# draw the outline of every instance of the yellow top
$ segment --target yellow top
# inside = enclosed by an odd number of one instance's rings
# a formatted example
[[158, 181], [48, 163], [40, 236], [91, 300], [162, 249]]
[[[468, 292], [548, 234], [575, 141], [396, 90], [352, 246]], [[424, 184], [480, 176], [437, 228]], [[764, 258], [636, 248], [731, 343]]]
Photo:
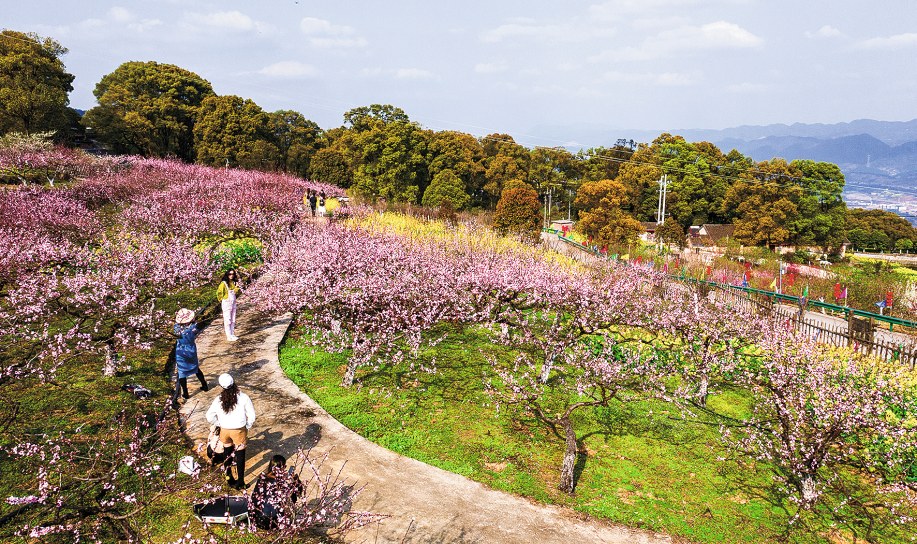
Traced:
[[222, 281], [219, 286], [217, 290], [217, 298], [221, 301], [227, 299], [229, 296], [230, 289], [233, 293], [238, 294], [239, 290], [238, 286], [231, 281], [228, 286], [226, 281]]

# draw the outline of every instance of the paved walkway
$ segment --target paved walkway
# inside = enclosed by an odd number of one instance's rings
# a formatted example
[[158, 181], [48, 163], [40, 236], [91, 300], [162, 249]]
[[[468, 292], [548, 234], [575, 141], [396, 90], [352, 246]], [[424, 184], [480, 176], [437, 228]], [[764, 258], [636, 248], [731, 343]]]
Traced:
[[187, 419], [187, 434], [197, 443], [205, 442], [208, 430], [204, 415], [210, 403], [220, 392], [215, 379], [222, 371], [232, 373], [242, 389], [252, 397], [258, 416], [250, 437], [246, 481], [251, 482], [266, 467], [267, 456], [276, 453], [292, 456], [300, 445], [318, 454], [329, 452], [329, 469], [337, 470], [346, 463], [342, 474], [352, 483], [366, 486], [354, 505], [354, 509], [389, 515], [383, 523], [352, 532], [347, 540], [372, 543], [440, 543], [523, 544], [616, 543], [655, 544], [681, 542], [668, 536], [616, 526], [588, 519], [572, 510], [538, 504], [522, 498], [491, 489], [463, 477], [396, 454], [367, 440], [340, 424], [284, 375], [278, 363], [278, 347], [290, 324], [290, 316], [273, 317], [255, 312], [243, 299], [240, 306], [237, 333], [242, 338], [236, 343], [225, 342], [220, 319], [215, 320], [198, 338], [201, 367], [213, 387], [209, 392], [195, 391], [180, 410]]

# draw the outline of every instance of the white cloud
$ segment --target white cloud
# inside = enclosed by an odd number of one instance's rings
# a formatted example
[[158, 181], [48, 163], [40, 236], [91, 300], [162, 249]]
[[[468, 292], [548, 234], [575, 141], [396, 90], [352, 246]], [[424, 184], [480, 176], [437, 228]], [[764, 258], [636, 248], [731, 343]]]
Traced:
[[843, 36], [842, 35], [841, 31], [834, 27], [830, 25], [824, 25], [815, 32], [806, 32], [805, 35], [808, 38], [830, 38]]
[[507, 68], [506, 64], [502, 62], [496, 63], [479, 63], [475, 65], [474, 70], [476, 73], [483, 74], [491, 74], [505, 72]]
[[380, 68], [365, 68], [359, 71], [361, 76], [368, 78], [379, 78], [409, 80], [428, 80], [437, 78], [436, 74], [429, 71], [417, 68], [384, 69]]
[[700, 26], [685, 26], [660, 33], [659, 37], [664, 43], [667, 48], [684, 47], [692, 47], [696, 49], [729, 48], [735, 48], [756, 47], [762, 44], [763, 40], [738, 25], [725, 21], [718, 21]]
[[356, 32], [352, 27], [344, 25], [334, 25], [329, 21], [322, 19], [310, 17], [306, 17], [301, 20], [300, 24], [300, 28], [303, 33], [307, 35], [329, 35], [334, 36], [351, 35]]
[[258, 71], [258, 73], [266, 76], [280, 78], [300, 78], [312, 76], [316, 74], [316, 70], [313, 66], [296, 61], [280, 61], [267, 66]]
[[725, 21], [718, 21], [702, 25], [685, 25], [661, 32], [645, 40], [641, 45], [634, 47], [626, 47], [616, 50], [607, 50], [588, 59], [593, 62], [612, 61], [642, 61], [672, 56], [689, 52], [718, 49], [735, 49], [760, 47], [763, 43], [762, 39], [738, 25]]
[[396, 70], [394, 74], [397, 79], [412, 79], [416, 80], [427, 79], [432, 79], [436, 76], [433, 73], [426, 70], [414, 68], [402, 68]]
[[354, 28], [346, 25], [336, 25], [327, 20], [311, 17], [305, 17], [300, 22], [300, 29], [302, 33], [309, 37], [309, 43], [315, 47], [326, 48], [354, 48], [365, 47], [367, 44], [367, 40], [361, 37], [357, 36]]
[[488, 43], [495, 43], [518, 38], [537, 38], [544, 41], [565, 42], [572, 42], [583, 41], [598, 37], [606, 37], [614, 34], [615, 28], [593, 21], [580, 21], [574, 20], [570, 22], [559, 24], [552, 23], [548, 24], [539, 23], [531, 19], [520, 18], [481, 33], [481, 41]]
[[133, 34], [146, 32], [152, 28], [160, 26], [164, 23], [158, 19], [140, 19], [127, 8], [116, 6], [107, 11], [104, 18], [89, 18], [75, 23], [73, 27], [65, 26], [57, 27], [53, 35], [60, 37], [66, 37], [72, 34], [85, 34], [97, 41], [103, 41], [107, 39], [121, 39], [126, 29]]
[[108, 15], [110, 19], [116, 22], [129, 22], [135, 19], [134, 15], [127, 9], [119, 6], [114, 6], [109, 10]]
[[883, 49], [894, 50], [915, 47], [917, 47], [917, 33], [906, 33], [883, 37], [877, 37], [860, 42], [857, 46], [863, 49]]
[[207, 28], [222, 31], [245, 32], [257, 31], [258, 32], [268, 32], [272, 30], [272, 27], [266, 23], [258, 21], [239, 11], [229, 11], [213, 12], [204, 14], [198, 13], [187, 13], [184, 18], [184, 23], [193, 27]]

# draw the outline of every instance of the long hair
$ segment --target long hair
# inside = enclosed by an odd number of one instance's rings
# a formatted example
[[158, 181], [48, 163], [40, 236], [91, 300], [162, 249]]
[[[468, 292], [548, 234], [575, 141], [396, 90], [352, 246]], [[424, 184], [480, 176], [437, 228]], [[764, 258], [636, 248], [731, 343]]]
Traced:
[[234, 269], [228, 269], [223, 275], [221, 281], [225, 282], [229, 287], [230, 281], [229, 276], [231, 272], [234, 277], [231, 283], [237, 283], [239, 278], [238, 272]]
[[223, 390], [220, 395], [221, 406], [224, 413], [228, 413], [234, 409], [238, 400], [239, 389], [235, 383], [233, 384]]

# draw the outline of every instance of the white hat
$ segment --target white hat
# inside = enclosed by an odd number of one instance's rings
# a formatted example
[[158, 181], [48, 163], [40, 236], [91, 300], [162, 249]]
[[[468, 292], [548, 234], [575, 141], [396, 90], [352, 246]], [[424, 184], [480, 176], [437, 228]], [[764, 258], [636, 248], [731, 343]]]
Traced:
[[189, 323], [194, 320], [195, 312], [191, 310], [186, 308], [182, 308], [177, 312], [175, 320], [177, 324], [185, 324]]
[[227, 373], [224, 373], [219, 376], [218, 381], [220, 386], [224, 388], [228, 388], [233, 385], [234, 381], [231, 375]]

